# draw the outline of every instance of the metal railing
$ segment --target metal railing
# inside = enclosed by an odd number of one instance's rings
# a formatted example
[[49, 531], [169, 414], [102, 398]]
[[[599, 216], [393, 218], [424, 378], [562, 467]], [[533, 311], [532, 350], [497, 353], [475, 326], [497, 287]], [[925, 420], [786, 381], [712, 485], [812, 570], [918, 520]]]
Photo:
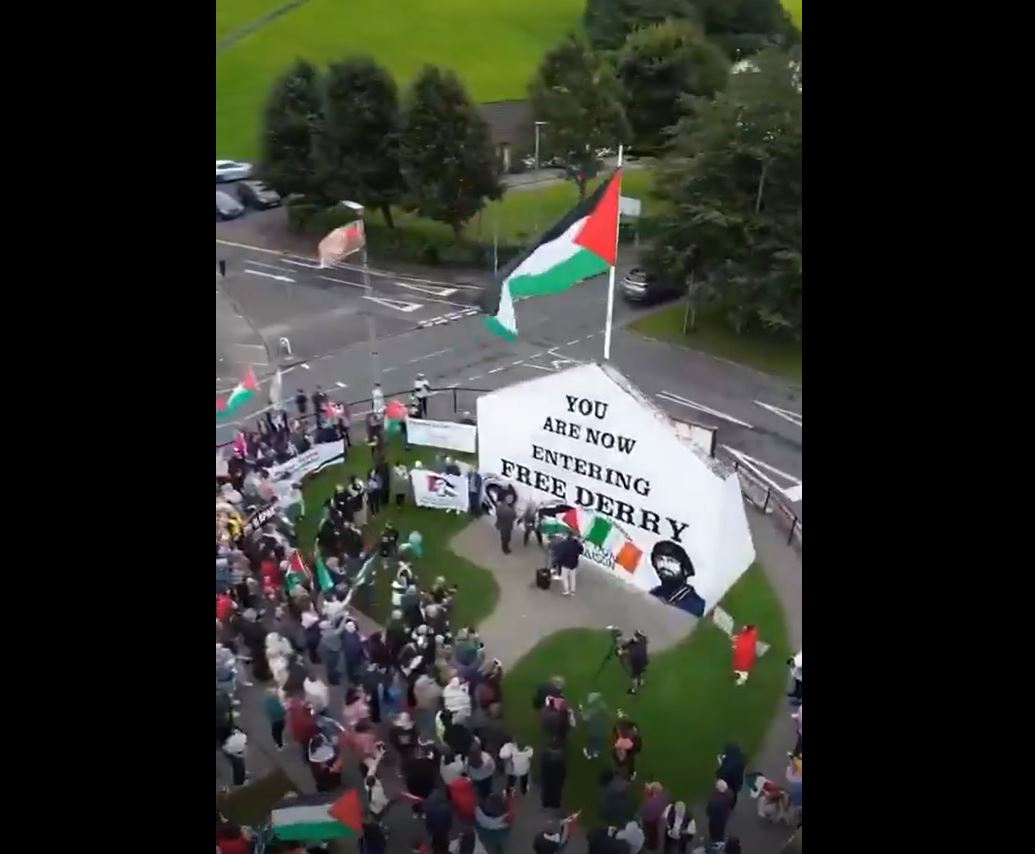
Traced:
[[800, 551], [802, 547], [802, 521], [788, 505], [778, 497], [781, 493], [771, 485], [766, 483], [736, 458], [729, 459], [738, 475], [743, 493], [746, 499], [764, 514], [771, 515], [778, 526], [787, 530], [787, 544], [794, 546]]

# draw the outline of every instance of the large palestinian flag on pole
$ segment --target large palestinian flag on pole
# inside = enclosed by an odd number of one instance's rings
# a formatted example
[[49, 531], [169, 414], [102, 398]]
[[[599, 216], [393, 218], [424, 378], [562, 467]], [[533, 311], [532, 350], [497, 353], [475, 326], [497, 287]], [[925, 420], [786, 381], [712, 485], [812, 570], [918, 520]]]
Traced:
[[487, 289], [482, 299], [481, 309], [487, 314], [486, 325], [494, 333], [509, 340], [518, 337], [514, 303], [518, 298], [558, 293], [585, 279], [604, 273], [615, 263], [619, 212], [620, 170], [616, 170], [595, 192], [574, 208], [540, 238], [538, 242], [500, 271], [494, 287]]
[[282, 800], [271, 810], [270, 825], [274, 835], [278, 840], [314, 842], [358, 836], [362, 828], [362, 809], [357, 789], [350, 788], [343, 792], [323, 793], [293, 797]]

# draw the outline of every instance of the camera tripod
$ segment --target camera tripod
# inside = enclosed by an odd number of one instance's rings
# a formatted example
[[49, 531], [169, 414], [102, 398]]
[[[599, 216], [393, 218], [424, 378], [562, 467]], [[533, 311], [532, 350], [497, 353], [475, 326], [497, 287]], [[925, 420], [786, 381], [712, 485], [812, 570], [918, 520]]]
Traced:
[[[591, 684], [595, 684], [604, 670], [609, 661], [613, 658], [618, 658], [619, 662], [622, 663], [619, 648], [618, 637], [612, 635], [610, 648], [602, 660], [591, 680]], [[623, 672], [625, 669], [624, 664], [622, 664]]]

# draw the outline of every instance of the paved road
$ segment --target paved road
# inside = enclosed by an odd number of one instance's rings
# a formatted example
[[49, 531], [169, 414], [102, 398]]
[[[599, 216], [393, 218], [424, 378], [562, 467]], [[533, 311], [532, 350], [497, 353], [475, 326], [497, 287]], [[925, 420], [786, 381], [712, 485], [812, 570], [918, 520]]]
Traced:
[[[603, 357], [603, 328], [606, 311], [606, 277], [600, 277], [556, 296], [518, 302], [519, 341], [505, 342], [488, 334], [472, 306], [488, 273], [456, 276], [434, 271], [373, 277], [371, 298], [364, 291], [358, 270], [319, 270], [313, 258], [252, 247], [235, 239], [238, 235], [221, 226], [217, 230], [217, 256], [227, 259], [229, 276], [222, 284], [268, 343], [275, 346], [280, 336], [289, 337], [295, 357], [285, 379], [285, 390], [319, 384], [349, 401], [368, 398], [374, 378], [365, 315], [369, 311], [375, 319], [380, 380], [387, 393], [409, 389], [418, 370], [424, 371], [433, 385], [493, 389]], [[631, 380], [672, 416], [717, 428], [721, 452], [738, 458], [783, 495], [800, 517], [802, 506], [802, 390], [777, 379], [728, 362], [643, 338], [620, 328], [649, 309], [629, 305], [616, 296], [612, 360]], [[474, 411], [474, 393], [457, 393], [458, 409]], [[633, 252], [624, 250], [627, 256], [619, 261], [619, 276], [636, 261]], [[435, 404], [443, 415], [454, 397], [449, 393]]]

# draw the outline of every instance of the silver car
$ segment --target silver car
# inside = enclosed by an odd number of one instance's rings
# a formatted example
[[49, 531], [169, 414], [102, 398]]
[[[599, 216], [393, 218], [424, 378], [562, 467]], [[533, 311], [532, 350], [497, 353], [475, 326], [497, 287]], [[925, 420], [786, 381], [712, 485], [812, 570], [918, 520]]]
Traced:
[[216, 182], [233, 181], [242, 180], [251, 177], [253, 170], [252, 164], [246, 162], [227, 160], [216, 160]]
[[235, 219], [244, 213], [244, 207], [235, 199], [227, 193], [217, 190], [216, 193], [216, 221]]
[[621, 293], [624, 298], [633, 302], [640, 302], [646, 300], [648, 293], [648, 282], [646, 273], [641, 267], [632, 267], [623, 279], [620, 286]]

